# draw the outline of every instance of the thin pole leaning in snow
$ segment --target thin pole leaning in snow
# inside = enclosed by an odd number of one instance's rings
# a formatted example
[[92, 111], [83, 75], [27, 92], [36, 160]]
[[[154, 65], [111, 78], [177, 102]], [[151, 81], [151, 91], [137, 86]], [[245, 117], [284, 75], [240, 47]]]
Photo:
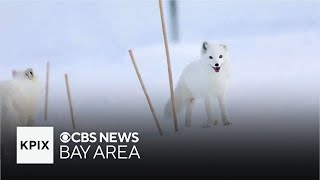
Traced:
[[69, 104], [70, 111], [72, 123], [73, 129], [75, 129], [75, 121], [73, 108], [71, 96], [69, 84], [68, 74], [65, 74], [65, 80], [67, 92]]
[[166, 53], [167, 61], [168, 70], [169, 80], [170, 89], [171, 99], [172, 107], [174, 122], [174, 126], [176, 133], [178, 130], [178, 126], [176, 112], [175, 106], [175, 102], [173, 86], [173, 82], [171, 66], [170, 59], [169, 47], [167, 37], [165, 22], [163, 10], [163, 5], [162, 0], [159, 0], [160, 14], [162, 26], [162, 30], [164, 39]]
[[161, 136], [163, 135], [162, 128], [161, 130], [160, 124], [158, 120], [152, 104], [149, 96], [145, 86], [144, 84], [138, 68], [136, 63], [135, 60], [132, 50], [129, 50], [129, 53], [134, 67], [139, 80], [144, 93], [149, 105], [149, 107], [151, 111], [155, 121], [156, 125]]
[[46, 67], [46, 82], [45, 97], [45, 110], [44, 119], [47, 120], [48, 118], [48, 104], [49, 88], [49, 80], [50, 68], [50, 64], [51, 63], [47, 62]]

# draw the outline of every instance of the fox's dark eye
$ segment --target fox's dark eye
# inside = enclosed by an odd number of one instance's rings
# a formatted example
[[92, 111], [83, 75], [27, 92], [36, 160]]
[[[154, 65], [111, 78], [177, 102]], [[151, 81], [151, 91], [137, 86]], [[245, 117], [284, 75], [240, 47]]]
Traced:
[[219, 58], [222, 58], [224, 56], [220, 55]]
[[208, 57], [211, 59], [213, 59], [213, 57], [211, 56]]

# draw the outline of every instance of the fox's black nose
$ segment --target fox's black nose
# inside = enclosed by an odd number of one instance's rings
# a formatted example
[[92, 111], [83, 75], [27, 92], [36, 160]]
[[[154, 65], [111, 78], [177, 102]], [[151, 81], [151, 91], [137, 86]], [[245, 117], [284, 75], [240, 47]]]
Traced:
[[219, 65], [220, 64], [216, 63], [215, 66], [218, 67]]

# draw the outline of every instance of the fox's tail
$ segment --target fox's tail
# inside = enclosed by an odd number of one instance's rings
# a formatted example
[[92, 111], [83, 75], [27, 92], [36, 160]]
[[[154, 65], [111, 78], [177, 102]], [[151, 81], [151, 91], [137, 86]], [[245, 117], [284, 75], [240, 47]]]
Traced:
[[[176, 87], [174, 92], [175, 102], [175, 107], [176, 113], [178, 113], [180, 112], [187, 106], [187, 102], [191, 99], [192, 99], [191, 94], [188, 88], [185, 87], [182, 83], [178, 83], [177, 87]], [[171, 98], [169, 98], [164, 109], [164, 117], [167, 118], [172, 118], [173, 116], [173, 112]]]

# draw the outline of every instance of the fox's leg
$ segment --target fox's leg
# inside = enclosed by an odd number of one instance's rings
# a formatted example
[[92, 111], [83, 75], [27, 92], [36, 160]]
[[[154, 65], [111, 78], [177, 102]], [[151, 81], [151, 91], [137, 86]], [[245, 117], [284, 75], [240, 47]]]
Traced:
[[223, 95], [222, 96], [218, 96], [218, 101], [220, 108], [221, 112], [222, 122], [226, 127], [226, 125], [230, 125], [233, 124], [229, 121], [228, 120], [227, 111], [225, 105], [225, 99]]
[[37, 108], [36, 110], [35, 105], [31, 104], [30, 106], [29, 104], [29, 107], [26, 112], [27, 114], [28, 119], [27, 120], [27, 124], [25, 125], [30, 126], [35, 126], [35, 122], [37, 114]]
[[32, 116], [28, 116], [27, 124], [25, 125], [30, 126], [34, 126], [35, 124], [35, 116], [31, 115]]
[[188, 103], [186, 108], [186, 112], [185, 117], [186, 115], [185, 119], [186, 118], [185, 122], [185, 126], [187, 127], [191, 127], [191, 125], [192, 111], [194, 103], [194, 99], [192, 98]]
[[211, 127], [211, 125], [217, 125], [218, 121], [217, 123], [217, 119], [216, 121], [213, 116], [214, 104], [214, 99], [211, 97], [206, 97], [205, 100], [205, 107], [207, 115], [207, 123], [202, 127]]

